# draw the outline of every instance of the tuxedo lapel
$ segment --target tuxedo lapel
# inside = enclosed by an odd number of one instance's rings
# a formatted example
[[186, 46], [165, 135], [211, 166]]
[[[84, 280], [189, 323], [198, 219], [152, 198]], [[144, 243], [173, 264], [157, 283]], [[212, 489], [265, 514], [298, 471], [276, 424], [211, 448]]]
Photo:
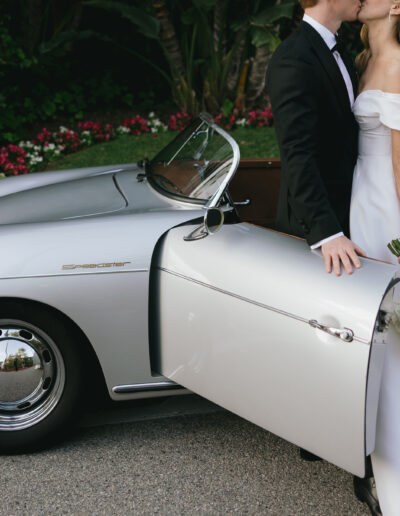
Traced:
[[[339, 101], [346, 113], [351, 110], [350, 100], [349, 97], [345, 82], [341, 73], [338, 65], [333, 54], [317, 31], [312, 26], [307, 23], [302, 21], [298, 30], [302, 30], [311, 43], [314, 50], [322, 66], [330, 78]], [[354, 95], [356, 96], [358, 90], [354, 90]], [[351, 78], [353, 82], [353, 77], [351, 77]]]

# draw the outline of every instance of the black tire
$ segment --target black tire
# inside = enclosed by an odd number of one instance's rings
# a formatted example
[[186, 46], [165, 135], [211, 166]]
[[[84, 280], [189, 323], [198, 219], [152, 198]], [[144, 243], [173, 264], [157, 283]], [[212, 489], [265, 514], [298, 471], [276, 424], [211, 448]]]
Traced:
[[15, 301], [0, 302], [0, 453], [9, 454], [34, 451], [48, 446], [66, 435], [79, 415], [79, 401], [84, 391], [84, 363], [86, 354], [82, 350], [82, 343], [78, 332], [58, 315], [39, 306]]

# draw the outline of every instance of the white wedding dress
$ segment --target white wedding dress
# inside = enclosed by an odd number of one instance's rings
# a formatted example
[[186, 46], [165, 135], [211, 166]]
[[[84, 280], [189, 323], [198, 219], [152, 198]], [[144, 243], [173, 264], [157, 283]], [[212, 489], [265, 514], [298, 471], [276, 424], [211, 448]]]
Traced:
[[[400, 130], [400, 94], [387, 93], [379, 90], [366, 90], [357, 97], [353, 107], [354, 114], [360, 126], [359, 145], [359, 155], [354, 174], [350, 215], [350, 231], [352, 241], [365, 250], [368, 256], [398, 264], [397, 258], [388, 250], [387, 245], [393, 238], [400, 238], [400, 202], [397, 196], [393, 171], [391, 129]], [[372, 462], [378, 495], [383, 516], [400, 516], [400, 334], [390, 326], [388, 335], [379, 402], [375, 451], [372, 455]]]

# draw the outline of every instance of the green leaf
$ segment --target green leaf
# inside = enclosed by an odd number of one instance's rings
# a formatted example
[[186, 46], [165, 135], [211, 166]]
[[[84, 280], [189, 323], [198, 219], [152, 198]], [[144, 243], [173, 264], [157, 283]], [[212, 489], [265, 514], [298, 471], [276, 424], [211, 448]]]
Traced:
[[387, 246], [390, 251], [393, 255], [397, 256], [397, 253], [396, 252], [390, 243], [388, 243]]
[[194, 7], [190, 7], [183, 12], [181, 16], [181, 21], [186, 25], [188, 25], [195, 24], [198, 19], [198, 12], [196, 8]]
[[293, 11], [294, 7], [294, 2], [288, 2], [277, 5], [273, 5], [268, 7], [262, 11], [252, 18], [251, 23], [253, 25], [260, 26], [271, 25], [277, 21], [282, 18], [292, 18]]
[[222, 112], [225, 117], [229, 116], [232, 111], [234, 107], [234, 106], [233, 102], [229, 99], [225, 99], [225, 100], [222, 106]]
[[261, 47], [267, 44], [271, 51], [274, 51], [281, 42], [280, 38], [276, 35], [273, 29], [258, 27], [252, 27], [250, 34], [251, 34], [251, 41], [253, 45], [257, 47]]
[[101, 8], [110, 11], [114, 12], [133, 23], [141, 34], [150, 39], [158, 39], [160, 27], [157, 19], [153, 16], [136, 7], [116, 1], [108, 0], [88, 0], [83, 3], [84, 6], [89, 6]]
[[398, 239], [393, 240], [387, 244], [388, 249], [397, 257], [399, 257], [400, 255], [400, 243]]
[[397, 250], [396, 251], [400, 253], [400, 241], [397, 239], [396, 239], [392, 241], [392, 243], [393, 247]]
[[217, 1], [218, 0], [192, 0], [194, 5], [198, 8], [208, 10], [212, 8], [216, 5]]
[[39, 53], [43, 54], [51, 52], [57, 48], [66, 44], [70, 42], [90, 38], [96, 35], [95, 31], [87, 30], [85, 31], [67, 31], [61, 32], [53, 37], [48, 41], [42, 43], [39, 47]]
[[245, 19], [235, 20], [230, 22], [229, 25], [231, 29], [235, 32], [239, 31], [248, 23], [248, 19], [244, 18]]

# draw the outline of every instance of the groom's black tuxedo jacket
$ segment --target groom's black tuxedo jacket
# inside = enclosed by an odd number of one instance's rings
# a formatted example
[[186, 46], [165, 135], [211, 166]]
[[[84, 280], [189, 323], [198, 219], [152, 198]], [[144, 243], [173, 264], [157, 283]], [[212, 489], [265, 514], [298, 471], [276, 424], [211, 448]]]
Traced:
[[[276, 227], [280, 231], [304, 237], [310, 245], [341, 231], [349, 235], [349, 212], [353, 172], [357, 156], [358, 126], [352, 113], [346, 85], [334, 56], [317, 31], [306, 22], [301, 22], [298, 29], [278, 46], [271, 60], [267, 75], [267, 89], [270, 96], [276, 131], [281, 154], [282, 172]], [[343, 57], [353, 83], [354, 94], [357, 95], [357, 77], [350, 59]]]

